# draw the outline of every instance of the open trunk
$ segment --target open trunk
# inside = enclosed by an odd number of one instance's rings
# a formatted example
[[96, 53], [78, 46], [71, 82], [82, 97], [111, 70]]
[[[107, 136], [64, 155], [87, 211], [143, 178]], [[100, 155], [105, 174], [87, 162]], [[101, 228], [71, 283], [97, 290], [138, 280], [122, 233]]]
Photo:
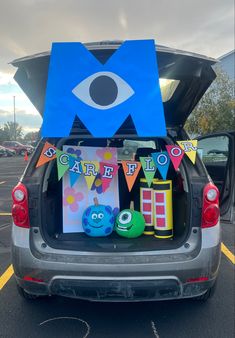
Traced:
[[[160, 239], [146, 235], [133, 239], [124, 238], [117, 235], [114, 231], [110, 236], [93, 238], [88, 236], [84, 233], [63, 233], [62, 196], [62, 180], [58, 181], [56, 162], [52, 161], [48, 166], [44, 176], [44, 180], [42, 198], [42, 231], [45, 241], [52, 247], [59, 249], [96, 252], [121, 252], [148, 251], [165, 249], [173, 249], [181, 246], [186, 240], [191, 227], [190, 220], [190, 211], [188, 186], [184, 168], [187, 163], [183, 160], [179, 171], [175, 171], [170, 164], [167, 179], [172, 180], [173, 215], [173, 238], [169, 239]], [[171, 141], [168, 139], [157, 139], [145, 140], [138, 138], [127, 139], [123, 138], [118, 138], [110, 140], [104, 139], [79, 139], [75, 137], [61, 140], [57, 147], [62, 149], [62, 145], [100, 146], [104, 147], [108, 144], [109, 147], [114, 147], [118, 149], [118, 161], [126, 159], [133, 159], [138, 160], [140, 156], [147, 156], [156, 151], [165, 150], [165, 144]], [[139, 173], [133, 188], [129, 193], [122, 167], [120, 166], [118, 174], [120, 211], [130, 207], [140, 211], [140, 178], [144, 178], [144, 174], [141, 169]], [[155, 178], [161, 179], [160, 174], [156, 171]]]

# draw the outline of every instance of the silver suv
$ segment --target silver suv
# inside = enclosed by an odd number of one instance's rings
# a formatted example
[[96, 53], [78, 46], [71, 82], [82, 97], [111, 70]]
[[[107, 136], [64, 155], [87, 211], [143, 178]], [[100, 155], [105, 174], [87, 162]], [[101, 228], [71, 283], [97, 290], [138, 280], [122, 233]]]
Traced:
[[[148, 156], [153, 150], [162, 151], [167, 144], [173, 144], [178, 140], [187, 140], [188, 136], [182, 126], [193, 109], [216, 76], [211, 66], [217, 61], [207, 57], [164, 47], [158, 45], [157, 52], [162, 96], [168, 133], [167, 138], [138, 138], [131, 119], [127, 119], [112, 139], [93, 139], [79, 120], [75, 119], [70, 136], [66, 138], [50, 138], [41, 140], [28, 165], [21, 180], [12, 192], [13, 206], [12, 257], [16, 281], [20, 294], [29, 299], [47, 295], [58, 295], [91, 300], [110, 301], [157, 300], [188, 298], [207, 299], [214, 289], [220, 262], [220, 236], [219, 191], [210, 178], [204, 165], [198, 155], [194, 166], [185, 156], [178, 171], [169, 170], [168, 177], [173, 181], [173, 207], [174, 235], [173, 239], [157, 239], [151, 236], [144, 236], [134, 239], [120, 238], [114, 232], [110, 237], [100, 238], [91, 238], [82, 233], [63, 233], [62, 208], [62, 182], [57, 180], [56, 162], [52, 161], [36, 169], [36, 164], [46, 140], [62, 150], [64, 145], [106, 146], [118, 148], [119, 160], [129, 158], [137, 159], [141, 156]], [[42, 53], [16, 60], [11, 63], [18, 68], [15, 79], [42, 115], [43, 110], [50, 53]], [[139, 205], [139, 182], [136, 183], [131, 193], [127, 190], [123, 171], [119, 168], [119, 179], [120, 210], [129, 207], [131, 202], [138, 211]], [[101, 62], [105, 62], [121, 43], [87, 43], [87, 47]], [[223, 187], [221, 187], [220, 203], [223, 203]], [[228, 138], [229, 152], [233, 145]], [[135, 143], [135, 148], [127, 146]], [[226, 167], [230, 165], [228, 160]]]

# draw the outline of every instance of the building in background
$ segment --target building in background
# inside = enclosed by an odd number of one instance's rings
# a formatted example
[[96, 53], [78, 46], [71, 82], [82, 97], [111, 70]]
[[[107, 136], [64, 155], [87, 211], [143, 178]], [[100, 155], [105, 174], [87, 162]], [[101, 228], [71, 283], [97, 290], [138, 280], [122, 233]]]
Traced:
[[230, 79], [231, 80], [235, 80], [235, 50], [233, 50], [225, 54], [218, 58], [219, 62], [220, 60], [220, 65], [222, 68], [228, 75]]

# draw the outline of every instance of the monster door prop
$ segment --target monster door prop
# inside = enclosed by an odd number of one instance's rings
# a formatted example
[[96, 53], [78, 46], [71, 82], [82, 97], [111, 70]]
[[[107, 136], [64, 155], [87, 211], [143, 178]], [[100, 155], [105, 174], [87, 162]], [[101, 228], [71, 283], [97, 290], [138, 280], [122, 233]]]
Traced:
[[78, 42], [74, 43], [53, 43], [50, 58], [42, 133], [42, 137], [68, 137], [76, 115], [92, 135], [96, 137], [112, 137], [130, 115], [138, 135], [143, 136], [166, 136], [166, 130], [163, 106], [160, 89], [156, 52], [154, 40], [124, 41], [117, 50], [105, 50], [103, 64], [98, 59], [98, 54], [94, 51], [88, 51], [84, 45]]

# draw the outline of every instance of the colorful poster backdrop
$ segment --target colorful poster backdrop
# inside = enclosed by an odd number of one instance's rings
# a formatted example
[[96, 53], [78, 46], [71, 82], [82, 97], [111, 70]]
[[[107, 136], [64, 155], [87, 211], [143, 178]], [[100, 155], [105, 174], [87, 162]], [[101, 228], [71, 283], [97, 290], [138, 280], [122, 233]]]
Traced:
[[[100, 182], [101, 184], [92, 184], [91, 189], [88, 188], [84, 174], [83, 172], [71, 188], [70, 183], [70, 173], [68, 169], [65, 173], [62, 179], [63, 212], [63, 233], [70, 233], [83, 232], [82, 223], [82, 217], [83, 213], [87, 207], [94, 204], [94, 197], [98, 197], [99, 204], [108, 205], [114, 210], [119, 210], [119, 198], [118, 175], [115, 175], [111, 182], [109, 187], [105, 193], [102, 193], [102, 183], [100, 177], [100, 174], [98, 174], [95, 181]], [[84, 162], [90, 163], [103, 161], [104, 162], [109, 162], [104, 160], [107, 154], [106, 148], [98, 147], [90, 147], [66, 146], [66, 144], [63, 148], [64, 153], [68, 151], [72, 154], [78, 154], [82, 158]], [[112, 161], [117, 163], [117, 149], [112, 147]]]
[[139, 172], [141, 168], [141, 163], [136, 161], [131, 161], [125, 160], [127, 161], [121, 161], [124, 173], [129, 191], [131, 191], [136, 179]]
[[155, 164], [152, 158], [153, 157], [140, 157], [140, 160], [145, 177], [149, 188], [151, 186], [153, 179], [157, 169]]
[[195, 164], [197, 148], [197, 145], [198, 141], [196, 140], [189, 140], [185, 141], [177, 141], [177, 142], [182, 149], [183, 149], [185, 153], [193, 164]]

